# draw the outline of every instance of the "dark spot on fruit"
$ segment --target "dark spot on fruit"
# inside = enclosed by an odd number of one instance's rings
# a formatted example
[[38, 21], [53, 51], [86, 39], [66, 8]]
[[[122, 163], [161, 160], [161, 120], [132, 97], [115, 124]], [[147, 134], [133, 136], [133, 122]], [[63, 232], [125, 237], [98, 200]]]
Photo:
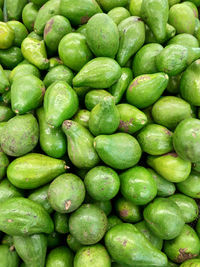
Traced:
[[123, 210], [120, 211], [120, 215], [121, 217], [125, 217], [128, 216], [128, 210], [123, 209]]
[[81, 19], [81, 24], [83, 24], [87, 23], [90, 18], [87, 14], [85, 17], [84, 15]]
[[168, 129], [164, 129], [164, 131], [167, 135], [171, 136], [172, 134]]
[[10, 223], [14, 221], [12, 219], [8, 219], [9, 224]]
[[9, 249], [11, 252], [15, 250], [15, 248], [13, 244]]
[[45, 87], [43, 87], [41, 88], [42, 92], [42, 96], [46, 95], [45, 94]]
[[130, 121], [124, 121], [120, 120], [119, 129], [124, 129], [125, 132], [128, 132], [129, 130], [129, 126], [132, 126], [133, 119], [128, 120]]
[[168, 156], [167, 155], [177, 158], [178, 156], [175, 152], [172, 152], [164, 154], [164, 156]]
[[179, 249], [179, 255], [176, 260], [176, 262], [181, 263], [189, 259], [195, 258], [195, 257], [199, 255], [190, 253], [185, 252], [187, 251], [187, 248], [181, 249], [183, 248]]
[[45, 38], [47, 34], [51, 31], [54, 20], [53, 17], [48, 23], [45, 28], [44, 31], [44, 38]]
[[123, 246], [126, 246], [127, 242], [127, 240], [124, 240], [123, 242]]
[[68, 120], [66, 120], [63, 122], [63, 126], [67, 128], [68, 129], [70, 129], [72, 125], [72, 121]]

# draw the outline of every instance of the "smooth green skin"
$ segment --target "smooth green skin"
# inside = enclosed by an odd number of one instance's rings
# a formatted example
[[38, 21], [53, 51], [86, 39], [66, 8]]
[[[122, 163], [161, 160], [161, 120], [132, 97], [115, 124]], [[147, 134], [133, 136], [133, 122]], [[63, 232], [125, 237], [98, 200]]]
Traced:
[[86, 86], [94, 88], [108, 88], [114, 84], [120, 77], [122, 73], [121, 69], [119, 65], [114, 59], [104, 57], [100, 57], [92, 60], [85, 64], [84, 66], [73, 79], [73, 85], [77, 87]]
[[85, 189], [83, 181], [77, 176], [71, 173], [67, 174], [64, 174], [59, 176], [50, 184], [48, 192], [48, 199], [50, 204], [55, 211], [62, 213], [70, 213], [75, 210], [81, 205], [84, 200], [85, 196]]
[[14, 160], [10, 164], [7, 170], [7, 176], [10, 182], [14, 185], [19, 188], [26, 189], [34, 189], [46, 184], [51, 181], [56, 177], [64, 173], [67, 167], [64, 160], [56, 159], [37, 153], [30, 153]]
[[53, 232], [54, 226], [50, 216], [44, 209], [41, 205], [28, 199], [21, 197], [17, 197], [8, 199], [1, 204], [0, 211], [0, 229], [4, 232], [9, 235], [14, 235], [25, 236], [34, 234], [45, 233], [49, 233]]
[[67, 239], [68, 240], [66, 240], [69, 247], [73, 252], [77, 252], [83, 245], [82, 245], [70, 234], [68, 234]]
[[153, 105], [152, 112], [153, 119], [157, 124], [162, 125], [166, 127], [171, 130], [174, 130], [179, 123], [183, 120], [187, 118], [191, 118], [192, 116], [192, 110], [190, 104], [178, 97], [172, 96], [165, 96], [161, 98]]
[[57, 233], [58, 232], [53, 232], [47, 235], [47, 244], [48, 248], [52, 248], [50, 249], [57, 247], [61, 244], [63, 240], [62, 235]]
[[72, 71], [67, 67], [63, 65], [59, 65], [50, 69], [48, 73], [46, 75], [43, 82], [46, 88], [50, 86], [54, 81], [64, 81], [70, 85], [71, 87], [72, 83], [72, 80], [74, 76]]
[[175, 95], [179, 93], [180, 84], [181, 74], [174, 76], [170, 76], [169, 79], [168, 85], [166, 89], [169, 93], [174, 95], [175, 93]]
[[128, 0], [97, 0], [97, 1], [101, 7], [102, 7], [105, 12], [106, 10], [106, 13], [112, 9], [116, 7], [123, 7], [127, 6], [128, 2]]
[[65, 65], [76, 72], [80, 71], [83, 66], [93, 58], [92, 54], [86, 42], [86, 37], [83, 35], [79, 33], [69, 33], [63, 37], [59, 44], [58, 49], [59, 56]]
[[6, 20], [15, 20], [19, 21], [21, 20], [22, 12], [22, 11], [24, 7], [27, 3], [27, 0], [6, 0], [6, 5], [4, 6], [6, 15], [5, 16]]
[[74, 258], [73, 254], [69, 248], [62, 246], [64, 247], [58, 247], [50, 251], [50, 252], [47, 257], [46, 262], [46, 267], [53, 267], [57, 266], [62, 267], [73, 267], [73, 258]]
[[49, 60], [48, 62], [45, 46], [43, 39], [42, 41], [29, 37], [28, 37], [24, 39], [21, 45], [21, 50], [24, 57], [26, 59], [32, 64], [34, 65], [41, 70], [43, 70], [48, 69], [49, 65]]
[[139, 16], [140, 17], [141, 8], [142, 2], [142, 0], [130, 0], [129, 9], [129, 10], [131, 14], [131, 15], [135, 16]]
[[174, 194], [174, 195], [169, 197], [169, 199], [175, 202], [179, 207], [181, 211], [183, 218], [185, 222], [186, 223], [190, 223], [195, 220], [198, 216], [199, 210], [198, 211], [198, 206], [194, 199], [190, 198], [191, 197], [186, 196], [183, 194]]
[[6, 122], [10, 119], [15, 116], [15, 114], [10, 107], [4, 104], [5, 103], [0, 103], [0, 122]]
[[200, 38], [200, 23], [199, 19], [195, 18], [195, 28], [194, 35], [198, 40], [199, 42]]
[[10, 247], [6, 245], [0, 245], [0, 259], [1, 257], [0, 267], [6, 267], [4, 266], [13, 267], [17, 267], [19, 266], [19, 262], [20, 260], [15, 250], [10, 250]]
[[120, 115], [118, 110], [115, 104], [115, 100], [114, 97], [110, 96], [108, 97], [104, 97], [100, 102], [100, 103], [95, 106], [92, 110], [90, 114], [89, 123], [89, 129], [91, 133], [95, 136], [97, 136], [103, 134], [113, 134], [117, 129], [119, 125], [120, 121]]
[[13, 44], [14, 42], [15, 34], [13, 30], [9, 24], [4, 22], [0, 22], [0, 32], [1, 30], [0, 35], [1, 39], [0, 40], [0, 49], [6, 49], [10, 48]]
[[143, 128], [139, 133], [137, 136], [137, 139], [143, 151], [151, 155], [161, 155], [169, 152], [173, 150], [172, 137], [172, 132], [171, 132], [166, 128], [160, 125], [154, 124], [149, 124]]
[[36, 39], [40, 41], [44, 40], [42, 38], [42, 37], [33, 31], [29, 33], [28, 37], [30, 37], [34, 39]]
[[1, 65], [0, 66], [0, 93], [2, 94], [8, 91], [10, 87], [9, 79], [7, 78], [6, 74]]
[[148, 168], [147, 170], [150, 172], [156, 183], [157, 187], [157, 196], [162, 197], [166, 197], [174, 194], [176, 190], [174, 183], [170, 182], [169, 181], [165, 179], [157, 173], [152, 169]]
[[11, 48], [4, 50], [0, 50], [0, 65], [1, 63], [3, 67], [7, 69], [11, 69], [11, 70], [19, 64], [23, 59], [22, 53], [20, 48], [16, 47], [11, 47]]
[[116, 7], [112, 9], [108, 12], [108, 16], [113, 20], [113, 22], [117, 25], [122, 21], [129, 17], [130, 17], [130, 13], [126, 8], [122, 7]]
[[58, 46], [61, 40], [64, 36], [72, 31], [72, 29], [70, 23], [68, 19], [62, 16], [58, 15], [57, 15], [55, 16], [54, 16], [49, 20], [47, 22], [44, 29], [44, 33], [43, 35], [46, 46], [53, 52], [57, 52]]
[[11, 102], [12, 110], [17, 114], [24, 114], [34, 109], [38, 108], [41, 104], [42, 103], [45, 92], [45, 87], [43, 83], [40, 79], [33, 75], [26, 75], [25, 77], [23, 76], [18, 76], [18, 78], [14, 79], [14, 80], [11, 87]]
[[143, 74], [150, 74], [158, 72], [158, 70], [156, 66], [156, 57], [163, 49], [163, 48], [160, 44], [156, 43], [150, 43], [152, 44], [147, 44], [142, 47], [136, 54], [133, 60], [132, 67], [133, 73], [135, 77], [136, 77]]
[[125, 66], [129, 59], [141, 48], [144, 43], [145, 39], [145, 29], [144, 22], [139, 17], [135, 16], [132, 16], [124, 20], [118, 25], [119, 35], [120, 39], [118, 52], [116, 58], [117, 61], [122, 67]]
[[113, 260], [119, 263], [123, 264], [127, 264], [127, 266], [142, 267], [140, 266], [147, 267], [167, 267], [167, 258], [164, 253], [161, 252], [150, 243], [145, 237], [133, 224], [124, 223], [115, 226], [108, 231], [105, 236], [105, 245]]
[[[102, 161], [106, 164], [112, 168], [119, 169], [123, 170], [132, 167], [138, 163], [140, 159], [142, 152], [140, 147], [139, 144], [135, 138], [130, 135], [126, 133], [114, 133], [116, 134], [108, 135], [101, 135], [97, 136], [94, 140], [94, 147]], [[129, 150], [127, 150], [127, 147], [129, 147]]]
[[122, 223], [122, 222], [117, 216], [113, 215], [110, 215], [107, 217], [108, 221], [107, 232], [109, 230], [116, 225]]
[[190, 173], [191, 169], [191, 163], [180, 158], [176, 153], [172, 152], [159, 156], [150, 156], [150, 154], [147, 158], [147, 164], [151, 167], [160, 175], [168, 181], [178, 183], [183, 181], [187, 179]]
[[75, 32], [79, 33], [85, 36], [86, 38], [86, 30], [87, 24], [85, 24], [80, 26], [79, 26], [77, 30]]
[[27, 37], [28, 33], [28, 32], [25, 26], [21, 22], [17, 21], [8, 21], [7, 24], [13, 29], [14, 33], [14, 38], [13, 45], [16, 46], [21, 47], [21, 44], [23, 40]]
[[26, 115], [22, 115], [16, 116], [9, 120], [3, 128], [3, 130], [1, 134], [0, 142], [2, 150], [8, 155], [18, 157], [26, 154], [32, 150], [37, 145], [39, 136], [39, 132], [37, 120], [35, 118], [32, 114], [24, 114]]
[[85, 109], [80, 109], [76, 114], [73, 119], [76, 122], [87, 128], [89, 128], [89, 121], [90, 115], [90, 111], [89, 111]]
[[82, 206], [73, 213], [72, 214], [69, 219], [69, 229], [71, 234], [82, 244], [87, 245], [91, 245], [96, 243], [100, 241], [104, 235], [107, 229], [107, 219], [106, 215], [103, 210], [102, 210], [93, 204], [83, 204]]
[[200, 106], [200, 90], [198, 85], [200, 80], [199, 78], [200, 68], [200, 60], [197, 60], [191, 64], [186, 70], [181, 77], [180, 88], [180, 92], [183, 99], [184, 99], [191, 104], [196, 106]]
[[43, 234], [34, 234], [36, 235], [28, 236], [14, 236], [13, 238], [14, 242], [14, 246], [18, 254], [25, 264], [26, 266], [35, 267], [43, 267], [45, 266], [45, 262], [47, 247], [47, 237]]
[[[169, 8], [172, 6], [181, 2], [181, 0], [168, 0], [169, 6]], [[189, 1], [190, 1], [191, 0], [189, 0]], [[194, 1], [195, 1], [196, 0], [194, 0]], [[198, 1], [199, 0], [197, 0], [197, 1]], [[170, 266], [171, 266], [171, 265], [170, 264]]]
[[96, 206], [97, 207], [104, 211], [104, 212], [106, 215], [107, 216], [111, 213], [112, 209], [112, 205], [110, 200], [104, 201], [97, 201], [91, 200], [90, 202]]
[[154, 247], [160, 250], [162, 249], [163, 244], [163, 240], [155, 235], [156, 234], [153, 234], [147, 226], [144, 220], [140, 222], [133, 225], [147, 238], [145, 239], [148, 239]]
[[14, 80], [22, 76], [24, 77], [22, 78], [26, 78], [23, 76], [29, 75], [33, 75], [38, 78], [40, 78], [40, 73], [39, 71], [34, 65], [30, 64], [20, 64], [16, 66], [11, 72], [9, 76], [9, 79], [12, 84]]
[[82, 247], [76, 254], [74, 260], [74, 267], [94, 267], [92, 266], [99, 267], [111, 267], [111, 260], [109, 255], [104, 246], [100, 244], [96, 244], [96, 245]]
[[85, 96], [85, 104], [86, 108], [90, 111], [105, 98], [107, 97], [111, 97], [111, 94], [105, 90], [92, 90], [88, 92]]
[[[149, 27], [152, 31], [158, 42], [161, 43], [165, 40], [166, 36], [166, 27], [168, 19], [169, 8], [168, 4], [168, 0], [144, 0], [142, 3], [141, 8], [141, 12], [140, 10], [141, 17]], [[156, 20], [152, 18], [156, 17]]]
[[119, 32], [117, 26], [113, 21], [108, 15], [103, 13], [104, 14], [97, 14], [92, 17], [88, 22], [86, 28], [86, 37], [88, 45], [91, 50], [96, 57], [109, 57], [114, 58], [117, 53], [119, 46]]
[[87, 169], [95, 167], [99, 162], [99, 158], [93, 146], [93, 143], [94, 139], [90, 132], [83, 126], [80, 124], [74, 121], [71, 120], [67, 120], [63, 122], [62, 129], [66, 135], [67, 136], [68, 146], [68, 155], [72, 163], [78, 168], [83, 169]]
[[122, 195], [127, 199], [136, 205], [145, 205], [154, 199], [157, 194], [157, 188], [156, 183], [151, 174], [146, 168], [140, 166], [136, 166], [120, 174], [120, 190]]
[[[170, 24], [176, 28], [176, 32], [179, 34], [180, 33], [188, 33], [192, 35], [194, 34], [195, 26], [195, 16], [192, 9], [188, 6], [183, 3], [179, 4], [176, 4], [171, 7], [169, 11], [169, 24]], [[184, 21], [183, 19], [184, 16]]]
[[73, 25], [79, 25], [87, 23], [90, 18], [97, 13], [102, 13], [102, 11], [96, 1], [90, 0], [74, 0], [73, 2], [70, 0], [61, 0], [60, 8], [60, 12], [64, 17], [68, 18]]
[[185, 160], [189, 161], [194, 162], [194, 163], [199, 161], [200, 149], [198, 145], [196, 144], [199, 142], [200, 136], [200, 122], [198, 119], [192, 118], [188, 118], [179, 123], [179, 124], [175, 130], [173, 137], [173, 142], [174, 148], [178, 155]]
[[115, 202], [115, 209], [119, 217], [125, 222], [135, 223], [143, 219], [142, 218], [142, 217], [140, 209], [138, 205], [136, 205], [130, 201], [125, 199], [126, 198], [119, 197]]
[[110, 168], [103, 166], [97, 166], [93, 168], [86, 174], [84, 181], [85, 186], [88, 194], [95, 200], [104, 201], [109, 200], [115, 197], [117, 194], [119, 190], [120, 186], [120, 182], [118, 174], [113, 170]]
[[115, 102], [116, 104], [120, 102], [126, 90], [133, 78], [133, 76], [132, 72], [130, 68], [122, 68], [122, 72], [121, 76], [116, 83], [109, 88], [109, 92], [115, 97]]
[[197, 172], [193, 170], [185, 181], [182, 182], [177, 184], [177, 189], [182, 193], [190, 197], [199, 199], [200, 197], [200, 188], [199, 184], [200, 178], [200, 174]]
[[157, 198], [147, 206], [145, 208], [143, 214], [146, 224], [151, 231], [158, 237], [165, 240], [170, 240], [180, 235], [180, 234], [183, 229], [185, 223], [181, 213], [181, 211], [178, 206], [174, 202], [169, 199], [163, 198]]
[[66, 139], [64, 134], [60, 128], [51, 127], [47, 122], [45, 116], [44, 108], [42, 107], [36, 110], [39, 123], [40, 135], [39, 139], [42, 150], [49, 156], [55, 158], [60, 158], [65, 155], [67, 148], [67, 144]]
[[196, 267], [200, 266], [200, 259], [189, 259], [191, 260], [187, 260], [180, 265], [180, 267]]
[[46, 24], [53, 16], [58, 15], [59, 15], [60, 11], [60, 0], [50, 0], [52, 1], [47, 1], [39, 10], [36, 18], [34, 24], [34, 30], [37, 34], [42, 35]]
[[7, 179], [5, 179], [0, 182], [0, 203], [2, 203], [6, 200], [10, 198], [17, 197], [21, 197], [22, 195], [22, 191], [21, 191], [10, 183]]
[[190, 34], [186, 33], [183, 33], [179, 34], [175, 36], [168, 41], [167, 45], [174, 44], [183, 45], [181, 46], [190, 47], [197, 48], [199, 47], [199, 43], [197, 38], [194, 36]]
[[65, 234], [69, 232], [68, 221], [68, 216], [66, 214], [62, 214], [58, 212], [55, 212], [53, 217], [54, 221], [55, 231], [61, 234]]
[[[157, 43], [156, 37], [155, 36], [151, 30], [146, 24], [145, 27], [145, 43]], [[174, 37], [176, 33], [176, 29], [171, 25], [167, 23], [166, 28], [166, 36], [162, 43], [166, 42], [167, 41], [173, 37]]]
[[188, 225], [184, 225], [183, 229], [179, 236], [172, 240], [165, 241], [164, 246], [164, 251], [168, 258], [177, 263], [181, 263], [187, 260], [187, 259], [191, 259], [196, 257], [199, 255], [200, 249], [200, 242], [198, 237], [195, 231]]
[[156, 73], [154, 74], [147, 74], [141, 75], [137, 77], [133, 80], [129, 86], [129, 87], [126, 92], [126, 99], [128, 103], [140, 109], [142, 109], [148, 107], [158, 100], [163, 93], [167, 86], [169, 79], [168, 75], [164, 73]]
[[49, 124], [55, 127], [59, 127], [62, 125], [63, 121], [72, 118], [73, 115], [77, 112], [79, 103], [78, 97], [76, 93], [71, 87], [69, 84], [64, 81], [55, 81], [54, 83], [49, 86], [46, 92], [44, 99], [44, 108], [46, 120]]
[[30, 2], [31, 3], [26, 4], [24, 8], [23, 7], [22, 16], [22, 20], [24, 25], [25, 25], [29, 32], [33, 31], [34, 29], [34, 23], [38, 13], [38, 8], [34, 3]]
[[59, 65], [63, 65], [63, 62], [58, 58], [60, 57], [53, 57], [49, 59], [49, 71], [53, 68]]
[[49, 184], [46, 185], [41, 187], [33, 191], [28, 197], [28, 199], [29, 199], [39, 204], [50, 214], [54, 211], [53, 210], [48, 200], [48, 194]]

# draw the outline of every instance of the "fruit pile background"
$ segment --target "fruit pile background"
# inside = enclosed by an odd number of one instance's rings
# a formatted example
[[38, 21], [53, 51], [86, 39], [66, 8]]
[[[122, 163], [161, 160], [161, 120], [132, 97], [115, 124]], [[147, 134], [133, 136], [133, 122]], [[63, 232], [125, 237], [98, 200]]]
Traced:
[[178, 0], [0, 0], [0, 267], [200, 267], [200, 221], [199, 217], [200, 181], [200, 24], [198, 11], [200, 0], [182, 1]]

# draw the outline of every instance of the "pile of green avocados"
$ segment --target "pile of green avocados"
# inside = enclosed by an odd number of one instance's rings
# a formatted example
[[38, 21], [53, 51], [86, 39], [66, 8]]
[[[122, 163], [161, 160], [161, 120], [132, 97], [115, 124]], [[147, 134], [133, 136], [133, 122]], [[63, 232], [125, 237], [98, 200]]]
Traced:
[[200, 218], [199, 214], [200, 198], [200, 22], [198, 14], [200, 0], [32, 0], [0, 0], [0, 267], [200, 267]]

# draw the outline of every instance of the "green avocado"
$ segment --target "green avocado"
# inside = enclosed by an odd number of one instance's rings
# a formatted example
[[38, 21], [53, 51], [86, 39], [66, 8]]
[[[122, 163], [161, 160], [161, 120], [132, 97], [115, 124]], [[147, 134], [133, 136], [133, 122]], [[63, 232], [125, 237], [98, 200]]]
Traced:
[[77, 30], [75, 32], [79, 33], [85, 36], [86, 38], [86, 30], [87, 24], [85, 24], [80, 26], [79, 26]]
[[39, 71], [34, 65], [30, 64], [20, 64], [18, 65], [14, 68], [13, 69], [10, 74], [9, 77], [9, 79], [11, 83], [12, 84], [15, 79], [21, 77], [22, 75], [24, 79], [25, 77], [23, 76], [29, 75], [33, 75], [38, 78], [40, 78], [40, 73]]
[[76, 254], [74, 260], [74, 267], [94, 267], [92, 266], [99, 267], [111, 267], [111, 260], [109, 255], [104, 246], [100, 244], [96, 244], [96, 245], [89, 246], [85, 246], [81, 248], [80, 249]]
[[112, 9], [116, 7], [122, 7], [127, 6], [127, 5], [129, 1], [127, 0], [97, 0], [97, 1], [106, 13]]
[[89, 111], [85, 109], [80, 109], [75, 115], [73, 119], [76, 122], [80, 124], [86, 128], [89, 128], [89, 121], [90, 115], [90, 111]]
[[0, 102], [0, 122], [6, 122], [15, 116], [15, 113], [12, 111], [11, 106], [10, 108], [7, 104], [3, 103]]
[[21, 197], [16, 197], [8, 199], [1, 204], [0, 211], [0, 230], [10, 235], [14, 235], [25, 236], [34, 234], [45, 233], [49, 233], [53, 232], [54, 226], [50, 216], [44, 209], [41, 205], [28, 199]]
[[198, 264], [200, 267], [200, 259], [198, 258], [196, 259], [191, 259], [187, 260], [180, 265], [180, 267], [198, 267]]
[[64, 267], [73, 267], [73, 259], [74, 257], [72, 252], [69, 248], [62, 246], [60, 247], [58, 247], [52, 250], [51, 250], [47, 256], [46, 263], [46, 267], [53, 267], [57, 266]]
[[38, 8], [34, 3], [30, 2], [31, 3], [27, 3], [23, 9], [22, 14], [22, 20], [24, 25], [25, 25], [29, 32], [33, 31], [34, 29], [34, 25], [38, 12]]
[[65, 165], [65, 161], [59, 159], [55, 159], [38, 153], [30, 153], [26, 155], [18, 158], [12, 161], [7, 170], [7, 176], [10, 182], [14, 185], [19, 188], [26, 189], [34, 189], [46, 184], [51, 181], [56, 177], [61, 174], [65, 172], [68, 167]]
[[10, 84], [9, 79], [8, 79], [4, 70], [0, 64], [0, 93], [2, 94], [7, 92], [10, 88]]
[[61, 65], [63, 65], [63, 63], [60, 59], [59, 57], [53, 57], [49, 59], [49, 70], [50, 70], [55, 67]]
[[140, 18], [141, 14], [141, 10], [142, 0], [130, 0], [129, 3], [130, 1], [129, 6], [129, 10], [131, 14], [131, 15], [135, 16], [139, 16]]
[[68, 216], [67, 214], [63, 214], [56, 211], [54, 214], [53, 219], [54, 221], [55, 231], [61, 234], [65, 234], [69, 232], [68, 220]]
[[0, 22], [0, 38], [1, 36], [0, 43], [0, 49], [6, 49], [10, 48], [13, 44], [14, 42], [15, 34], [13, 30], [9, 24], [4, 22]]
[[45, 266], [45, 262], [47, 247], [47, 239], [45, 235], [43, 234], [33, 234], [35, 235], [27, 236], [15, 236], [13, 237], [14, 241], [14, 246], [18, 254], [25, 264], [26, 266], [35, 267], [43, 267]]
[[86, 38], [88, 45], [93, 53], [96, 57], [109, 57], [114, 58], [118, 50], [119, 46], [119, 32], [117, 26], [110, 17], [106, 14], [95, 14], [88, 22], [86, 28]]
[[120, 40], [119, 43], [119, 47], [118, 52], [116, 57], [117, 61], [122, 67], [125, 66], [129, 59], [141, 48], [144, 43], [145, 39], [145, 28], [144, 23], [140, 17], [134, 16], [132, 16], [122, 21], [118, 26]]
[[133, 225], [127, 223], [123, 223], [113, 227], [106, 233], [105, 238], [105, 244], [107, 249], [113, 260], [120, 264], [120, 267], [126, 266], [143, 267], [167, 267], [167, 259], [166, 255], [153, 246], [149, 240]]
[[185, 194], [185, 195], [190, 197], [199, 199], [200, 197], [200, 188], [199, 184], [200, 180], [200, 173], [197, 172], [193, 170], [192, 171], [186, 180], [177, 184], [177, 188], [181, 193]]
[[16, 197], [20, 197], [22, 196], [22, 192], [21, 190], [17, 188], [13, 185], [5, 178], [6, 179], [3, 179], [0, 183], [0, 203], [2, 203], [6, 200], [10, 198]]
[[117, 216], [113, 215], [110, 215], [107, 217], [108, 221], [107, 232], [109, 230], [116, 225], [122, 223], [121, 218], [120, 220]]
[[137, 205], [145, 205], [154, 199], [157, 194], [157, 186], [155, 181], [150, 172], [145, 168], [140, 166], [136, 166], [120, 174], [120, 191], [123, 196], [127, 199], [133, 203]]
[[20, 48], [14, 46], [10, 48], [5, 50], [4, 49], [0, 49], [0, 65], [1, 63], [3, 67], [7, 69], [11, 69], [12, 70], [14, 68], [24, 59]]
[[183, 74], [181, 74], [174, 76], [170, 76], [169, 78], [169, 82], [167, 87], [166, 90], [169, 93], [173, 95], [175, 94], [175, 95], [179, 93], [180, 83], [181, 75]]
[[69, 247], [73, 252], [77, 252], [83, 245], [82, 245], [70, 234], [67, 235], [67, 240], [66, 240]]
[[111, 97], [111, 95], [108, 91], [104, 90], [101, 90], [97, 89], [99, 90], [92, 90], [88, 92], [85, 96], [85, 104], [86, 108], [90, 111], [105, 98], [110, 97]]
[[93, 199], [89, 202], [92, 204], [93, 204], [97, 207], [101, 209], [106, 215], [107, 216], [111, 213], [112, 209], [112, 207], [111, 200], [103, 201], [94, 201]]
[[11, 248], [7, 245], [0, 245], [0, 256], [1, 260], [0, 267], [6, 267], [4, 266], [8, 267], [6, 266], [13, 267], [18, 267], [19, 265], [20, 259], [18, 255], [14, 249], [9, 249]]
[[9, 164], [9, 160], [6, 154], [2, 151], [1, 152], [1, 147], [0, 150], [0, 180], [2, 180], [6, 175], [6, 171]]
[[94, 139], [91, 133], [85, 127], [78, 123], [74, 121], [70, 120], [67, 120], [63, 122], [62, 128], [67, 137], [68, 145], [68, 154], [71, 161], [75, 166], [81, 169], [86, 169], [95, 167], [99, 162], [99, 158], [98, 155], [93, 146], [93, 141]]
[[[97, 136], [94, 140], [94, 147], [102, 161], [109, 166], [116, 169], [122, 169], [120, 170], [126, 169], [132, 167], [138, 163], [141, 157], [142, 152], [139, 144], [136, 139], [132, 136], [126, 133], [114, 133], [116, 134], [108, 135], [101, 135]], [[127, 147], [129, 147], [128, 151]]]
[[4, 20], [15, 20], [20, 21], [22, 16], [22, 11], [24, 7], [27, 3], [27, 0], [4, 0], [5, 6], [4, 4], [5, 15], [4, 15], [6, 19]]
[[141, 75], [137, 77], [133, 80], [129, 86], [129, 87], [126, 92], [126, 99], [128, 103], [140, 109], [142, 109], [148, 107], [158, 100], [166, 88], [168, 83], [169, 79], [168, 75], [164, 73], [155, 73], [153, 74], [147, 74]]
[[18, 157], [23, 155], [31, 151], [37, 145], [39, 136], [39, 132], [37, 120], [35, 118], [32, 114], [24, 114], [26, 115], [22, 115], [16, 116], [10, 119], [3, 128], [1, 135], [0, 142], [2, 150], [8, 155]]
[[178, 34], [169, 40], [167, 44], [169, 45], [172, 44], [176, 44], [181, 45], [186, 47], [199, 48], [199, 44], [198, 39], [194, 36], [190, 34], [186, 33], [180, 33], [182, 34]]
[[25, 26], [21, 22], [17, 21], [8, 21], [7, 24], [12, 28], [14, 32], [14, 37], [15, 35], [13, 43], [14, 47], [15, 46], [21, 47], [21, 44], [23, 40], [27, 37], [28, 33], [28, 31]]
[[[155, 36], [151, 30], [146, 24], [145, 27], [145, 43], [157, 43], [156, 37]], [[166, 36], [162, 43], [164, 43], [168, 41], [170, 39], [174, 37], [176, 33], [176, 29], [171, 25], [167, 23], [166, 28]]]
[[149, 155], [147, 158], [147, 164], [151, 167], [160, 175], [168, 181], [178, 183], [183, 181], [187, 179], [190, 173], [191, 169], [191, 163], [187, 161], [184, 160], [175, 153], [172, 152], [158, 156], [153, 156]]
[[169, 199], [163, 198], [157, 198], [147, 206], [146, 206], [143, 213], [145, 221], [149, 229], [157, 236], [162, 239], [166, 240], [170, 240], [175, 238], [180, 235], [183, 229], [185, 223], [180, 210], [176, 203]]
[[100, 241], [103, 237], [107, 229], [107, 218], [105, 213], [99, 208], [93, 204], [83, 204], [82, 206], [73, 213], [72, 214], [69, 219], [69, 229], [71, 234], [82, 244], [87, 245], [91, 245], [96, 243]]
[[130, 13], [126, 8], [122, 7], [116, 7], [112, 9], [107, 13], [109, 17], [113, 20], [113, 22], [117, 25], [122, 21], [129, 17], [130, 17]]

